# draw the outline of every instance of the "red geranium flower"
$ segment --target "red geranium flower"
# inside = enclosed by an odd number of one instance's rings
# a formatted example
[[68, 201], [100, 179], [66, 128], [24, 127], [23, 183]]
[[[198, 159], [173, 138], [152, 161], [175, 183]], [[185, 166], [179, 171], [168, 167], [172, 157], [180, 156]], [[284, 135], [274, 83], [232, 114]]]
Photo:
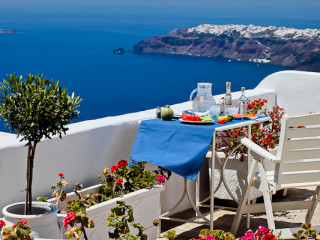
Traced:
[[120, 184], [122, 183], [122, 179], [118, 179], [117, 183]]
[[153, 221], [153, 225], [156, 226], [160, 225], [159, 224], [159, 219], [154, 219]]
[[267, 145], [270, 145], [271, 141], [270, 139], [267, 139]]
[[65, 216], [63, 221], [65, 229], [67, 229], [69, 223], [72, 227], [71, 223], [72, 224], [73, 224], [75, 220], [76, 216], [76, 213], [71, 213], [73, 212], [69, 213]]
[[62, 177], [65, 175], [63, 173], [58, 173], [60, 174], [57, 176]]
[[24, 224], [28, 224], [27, 220], [23, 219], [21, 219], [20, 222]]
[[119, 167], [124, 167], [128, 166], [128, 162], [125, 160], [123, 159], [119, 161], [118, 164]]
[[73, 200], [68, 200], [70, 201], [67, 201], [68, 206], [72, 201]]
[[0, 229], [5, 226], [6, 226], [6, 223], [2, 220], [0, 220]]
[[262, 240], [275, 240], [276, 237], [272, 234], [268, 233], [270, 234], [266, 234], [266, 235], [262, 237]]
[[119, 167], [115, 165], [111, 167], [111, 171], [116, 172], [117, 171]]

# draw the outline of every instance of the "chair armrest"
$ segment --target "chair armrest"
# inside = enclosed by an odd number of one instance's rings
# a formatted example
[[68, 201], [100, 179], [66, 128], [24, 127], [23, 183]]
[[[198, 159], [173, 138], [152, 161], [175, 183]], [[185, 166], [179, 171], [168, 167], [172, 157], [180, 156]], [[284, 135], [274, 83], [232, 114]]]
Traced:
[[249, 139], [247, 138], [242, 138], [240, 141], [241, 143], [253, 152], [265, 159], [267, 159], [273, 162], [279, 162], [280, 160], [280, 159], [272, 154], [255, 143]]

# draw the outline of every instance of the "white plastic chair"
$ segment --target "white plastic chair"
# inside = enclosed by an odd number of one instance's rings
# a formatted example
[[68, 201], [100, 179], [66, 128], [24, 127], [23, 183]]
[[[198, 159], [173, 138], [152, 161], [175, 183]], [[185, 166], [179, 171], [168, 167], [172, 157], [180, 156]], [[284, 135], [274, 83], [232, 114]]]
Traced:
[[[243, 192], [242, 198], [239, 203], [236, 215], [231, 228], [231, 232], [236, 234], [243, 214], [265, 212], [267, 216], [268, 227], [276, 233], [273, 211], [280, 211], [302, 209], [308, 209], [305, 221], [306, 223], [310, 222], [318, 202], [320, 193], [320, 114], [314, 114], [310, 115], [298, 116], [292, 117], [284, 116], [280, 135], [279, 148], [276, 156], [275, 156], [251, 141], [250, 139], [246, 138], [241, 139], [241, 143], [245, 146], [250, 149], [253, 157], [250, 168], [246, 185]], [[306, 187], [317, 186], [311, 201], [289, 201], [272, 203], [272, 194], [275, 194], [277, 190], [282, 189], [300, 187]], [[255, 186], [263, 193], [264, 203], [260, 204], [247, 204], [247, 200], [249, 195], [251, 186]], [[264, 166], [264, 161], [271, 161], [275, 163], [275, 172], [266, 172]], [[255, 172], [258, 167], [258, 173]]]

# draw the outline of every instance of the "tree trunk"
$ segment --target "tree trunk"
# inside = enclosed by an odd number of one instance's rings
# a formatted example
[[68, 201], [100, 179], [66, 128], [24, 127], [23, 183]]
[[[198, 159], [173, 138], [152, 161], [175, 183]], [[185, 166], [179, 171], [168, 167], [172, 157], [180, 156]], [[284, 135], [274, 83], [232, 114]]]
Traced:
[[33, 171], [34, 160], [36, 145], [37, 143], [34, 142], [32, 146], [32, 142], [29, 142], [28, 147], [27, 169], [27, 185], [26, 190], [25, 209], [24, 214], [26, 215], [30, 215], [32, 212], [32, 189]]

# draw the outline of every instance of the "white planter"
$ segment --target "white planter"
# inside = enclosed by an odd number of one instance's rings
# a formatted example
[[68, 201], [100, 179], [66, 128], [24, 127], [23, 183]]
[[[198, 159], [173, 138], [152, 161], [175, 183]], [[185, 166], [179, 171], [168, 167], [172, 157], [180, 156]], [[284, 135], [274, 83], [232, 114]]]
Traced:
[[31, 236], [35, 238], [54, 239], [61, 238], [57, 215], [58, 208], [53, 204], [42, 202], [32, 202], [32, 207], [33, 215], [23, 215], [25, 202], [18, 202], [20, 203], [15, 203], [7, 206], [3, 208], [2, 213], [3, 213], [5, 222], [7, 227], [11, 226], [17, 223], [20, 219], [25, 219], [28, 221], [28, 225], [32, 228]]
[[[90, 207], [87, 210], [87, 216], [92, 219], [93, 219], [95, 226], [94, 228], [87, 228], [86, 230], [89, 240], [102, 240], [109, 239], [108, 231], [112, 229], [102, 223], [107, 222], [108, 216], [111, 212], [111, 208], [117, 206], [117, 201], [125, 201], [126, 204], [132, 206], [134, 215], [135, 222], [140, 222], [143, 226], [147, 227], [152, 226], [153, 220], [158, 218], [161, 210], [160, 207], [160, 193], [165, 190], [164, 186], [158, 186], [151, 189], [144, 189], [140, 190], [127, 194], [122, 197], [115, 198]], [[70, 200], [79, 199], [75, 193], [69, 193], [64, 201], [59, 204], [59, 209], [63, 209], [66, 205], [67, 201]], [[157, 227], [151, 227], [144, 232], [148, 235], [148, 239], [157, 239]], [[80, 192], [84, 195], [90, 193], [97, 193], [101, 185], [99, 184], [94, 186], [87, 188]], [[65, 215], [63, 214], [58, 214], [60, 221], [63, 236], [66, 240], [66, 236], [64, 234], [65, 230], [62, 222]], [[53, 199], [50, 199], [49, 202], [53, 203], [57, 200]], [[134, 234], [138, 232], [133, 231]]]

